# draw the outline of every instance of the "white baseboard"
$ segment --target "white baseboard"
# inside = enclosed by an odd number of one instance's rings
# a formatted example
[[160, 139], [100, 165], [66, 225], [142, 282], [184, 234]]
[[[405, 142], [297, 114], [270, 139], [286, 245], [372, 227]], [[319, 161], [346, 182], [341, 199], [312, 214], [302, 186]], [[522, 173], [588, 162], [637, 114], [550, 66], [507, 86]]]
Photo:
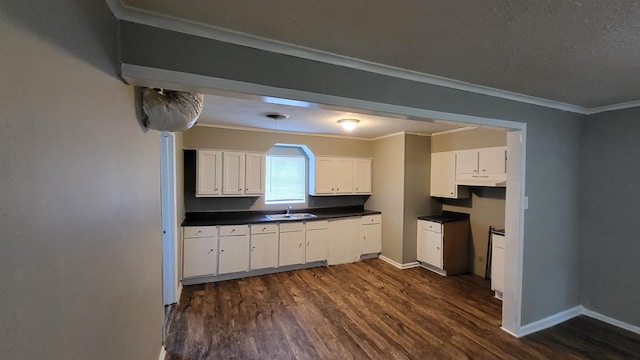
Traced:
[[582, 314], [583, 306], [577, 306], [558, 313], [526, 325], [520, 327], [520, 328], [515, 336], [519, 338], [519, 337], [523, 337], [548, 328], [552, 327]]
[[161, 349], [158, 359], [159, 360], [165, 360], [166, 356], [166, 350], [164, 346], [162, 346]]
[[640, 327], [626, 323], [599, 313], [582, 307], [582, 314], [617, 327], [630, 331], [637, 334], [640, 334]]
[[577, 316], [584, 315], [634, 333], [640, 334], [640, 327], [626, 323], [599, 313], [588, 309], [581, 305], [575, 307], [558, 313], [548, 317], [520, 327], [519, 331], [515, 334], [502, 328], [504, 331], [516, 337], [520, 338], [554, 326], [571, 319]]
[[384, 261], [390, 264], [399, 269], [407, 269], [420, 266], [420, 264], [416, 261], [417, 262], [406, 263], [402, 264], [385, 256], [381, 255], [380, 254], [379, 258]]
[[176, 303], [179, 304], [180, 302], [181, 294], [183, 290], [183, 285], [181, 281], [178, 283], [178, 287], [176, 293]]

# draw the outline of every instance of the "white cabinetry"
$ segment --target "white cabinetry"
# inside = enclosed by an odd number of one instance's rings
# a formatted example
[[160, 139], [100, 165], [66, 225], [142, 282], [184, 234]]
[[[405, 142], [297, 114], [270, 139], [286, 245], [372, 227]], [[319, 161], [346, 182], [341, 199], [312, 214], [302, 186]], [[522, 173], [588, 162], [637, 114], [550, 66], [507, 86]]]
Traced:
[[249, 260], [250, 256], [249, 245], [249, 225], [227, 225], [219, 227], [219, 242], [218, 273], [222, 274], [240, 272], [249, 270]]
[[266, 155], [263, 153], [246, 153], [245, 160], [245, 185], [244, 194], [249, 195], [260, 195], [264, 194], [265, 190], [266, 162]]
[[482, 175], [489, 174], [506, 174], [506, 147], [493, 147], [489, 148], [485, 148], [457, 151], [456, 154], [456, 174], [460, 175], [465, 174], [478, 174]]
[[217, 269], [217, 250], [218, 242], [216, 225], [206, 227], [187, 227], [183, 228], [183, 277], [185, 278], [212, 275], [216, 275]]
[[278, 228], [277, 224], [252, 224], [250, 227], [251, 236], [250, 237], [251, 248], [250, 259], [250, 269], [252, 270], [277, 267], [278, 263]]
[[196, 196], [200, 197], [231, 196], [255, 196], [264, 194], [265, 170], [265, 153], [253, 153], [236, 151], [216, 150], [197, 150], [196, 181]]
[[430, 195], [434, 197], [453, 198], [465, 198], [469, 196], [468, 188], [464, 187], [459, 187], [456, 183], [456, 152], [440, 152], [431, 154]]
[[312, 195], [338, 195], [371, 194], [371, 159], [367, 158], [348, 158], [321, 156], [312, 157], [310, 164], [310, 169], [309, 182], [310, 180], [309, 193]]
[[329, 249], [328, 264], [331, 265], [354, 262], [359, 260], [361, 252], [360, 237], [361, 217], [350, 218], [331, 220], [328, 222], [329, 228]]
[[316, 221], [307, 222], [305, 226], [306, 247], [305, 262], [325, 261], [328, 257], [328, 221], [324, 220]]
[[381, 242], [381, 215], [368, 215], [362, 217], [361, 222], [361, 254], [371, 254], [380, 253], [382, 249]]
[[505, 258], [505, 236], [501, 234], [491, 233], [492, 241], [491, 266], [491, 288], [495, 291], [496, 297], [501, 299], [504, 291], [504, 280]]
[[347, 194], [353, 192], [353, 162], [351, 158], [327, 157], [321, 157], [319, 156], [314, 159], [313, 164], [314, 174], [310, 177], [312, 184], [309, 191], [314, 195], [320, 195]]
[[280, 235], [279, 256], [279, 265], [282, 266], [298, 264], [303, 264], [305, 261], [305, 241], [304, 222], [290, 222], [288, 223], [280, 223], [279, 230]]
[[197, 150], [196, 179], [196, 196], [212, 196], [221, 195], [222, 191], [222, 152], [213, 150]]
[[417, 249], [417, 260], [428, 265], [430, 269], [444, 275], [453, 275], [467, 272], [468, 267], [468, 250], [469, 224], [468, 220], [450, 221], [442, 223], [425, 220], [418, 220]]
[[371, 192], [372, 163], [371, 159], [353, 159], [353, 192], [359, 194], [370, 194]]

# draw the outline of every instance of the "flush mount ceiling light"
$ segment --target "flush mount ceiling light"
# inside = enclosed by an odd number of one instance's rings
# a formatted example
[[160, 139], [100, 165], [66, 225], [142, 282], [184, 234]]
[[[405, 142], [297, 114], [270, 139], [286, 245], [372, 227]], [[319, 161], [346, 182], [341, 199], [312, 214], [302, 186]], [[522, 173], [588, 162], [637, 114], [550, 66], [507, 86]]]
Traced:
[[357, 126], [359, 122], [359, 120], [355, 119], [340, 119], [342, 120], [338, 120], [338, 124], [340, 124], [345, 130], [350, 131], [354, 130]]

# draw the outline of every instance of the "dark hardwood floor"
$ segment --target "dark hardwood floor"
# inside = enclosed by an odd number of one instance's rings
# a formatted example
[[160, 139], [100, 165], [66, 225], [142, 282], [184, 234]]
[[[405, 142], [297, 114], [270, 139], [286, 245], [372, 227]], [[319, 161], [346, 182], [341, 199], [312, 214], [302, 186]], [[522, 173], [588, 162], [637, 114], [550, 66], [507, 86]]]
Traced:
[[501, 302], [493, 298], [488, 281], [473, 275], [443, 277], [422, 268], [399, 270], [378, 259], [372, 259], [350, 264], [309, 269], [209, 284], [186, 286], [183, 291], [180, 304], [174, 313], [166, 346], [169, 359], [481, 359], [640, 359], [640, 336], [586, 317], [580, 317], [522, 339], [517, 339], [500, 330]]

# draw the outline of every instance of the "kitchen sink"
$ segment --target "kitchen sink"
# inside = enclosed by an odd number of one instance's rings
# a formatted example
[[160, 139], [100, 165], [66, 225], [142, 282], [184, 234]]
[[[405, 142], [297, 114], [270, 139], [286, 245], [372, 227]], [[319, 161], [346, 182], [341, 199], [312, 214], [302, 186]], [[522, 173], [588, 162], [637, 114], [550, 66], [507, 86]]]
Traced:
[[271, 220], [297, 220], [308, 219], [318, 217], [314, 214], [310, 213], [292, 213], [288, 214], [276, 214], [266, 215], [267, 218]]

